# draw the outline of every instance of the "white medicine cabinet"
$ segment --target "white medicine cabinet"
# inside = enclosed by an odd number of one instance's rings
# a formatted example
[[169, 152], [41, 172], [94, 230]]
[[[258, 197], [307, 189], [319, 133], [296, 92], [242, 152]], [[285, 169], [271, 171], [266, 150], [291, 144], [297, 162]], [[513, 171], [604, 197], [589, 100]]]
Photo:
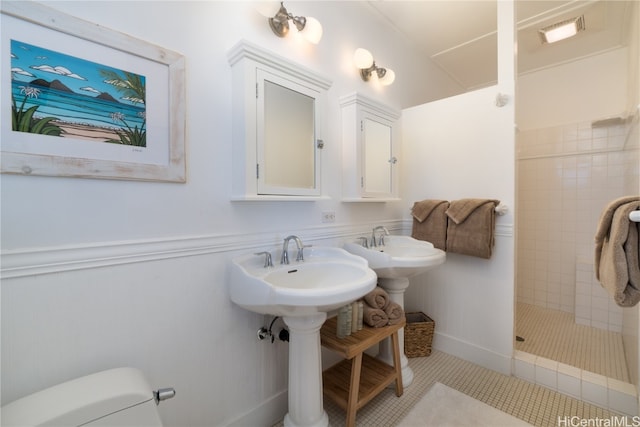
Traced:
[[313, 71], [246, 41], [241, 41], [227, 54], [232, 70], [233, 103], [232, 200], [313, 200], [321, 198], [321, 164], [327, 91], [331, 84], [329, 80]]
[[343, 201], [350, 202], [385, 201], [398, 200], [398, 172], [399, 128], [400, 111], [357, 93], [353, 93], [340, 98], [340, 103], [342, 114], [343, 179]]

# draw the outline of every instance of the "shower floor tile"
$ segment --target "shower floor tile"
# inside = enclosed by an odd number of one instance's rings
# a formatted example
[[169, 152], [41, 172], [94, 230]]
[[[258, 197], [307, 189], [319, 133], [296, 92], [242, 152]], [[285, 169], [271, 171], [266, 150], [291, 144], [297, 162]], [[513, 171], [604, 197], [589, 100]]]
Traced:
[[518, 350], [553, 360], [591, 372], [628, 383], [630, 380], [626, 364], [621, 334], [578, 324], [574, 322], [573, 314], [522, 303], [518, 303], [516, 313], [516, 335], [524, 338], [524, 342], [516, 341], [515, 348]]

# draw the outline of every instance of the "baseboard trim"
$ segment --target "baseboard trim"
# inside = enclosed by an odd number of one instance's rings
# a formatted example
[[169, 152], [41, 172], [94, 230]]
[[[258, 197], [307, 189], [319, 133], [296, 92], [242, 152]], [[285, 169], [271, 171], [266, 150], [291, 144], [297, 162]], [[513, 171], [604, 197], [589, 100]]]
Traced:
[[459, 339], [441, 332], [435, 332], [433, 347], [438, 350], [476, 364], [491, 370], [507, 375], [511, 375], [512, 365], [512, 359], [511, 355], [502, 355], [490, 350]]
[[225, 426], [230, 427], [261, 426], [268, 427], [274, 425], [283, 419], [288, 410], [288, 390], [283, 390], [263, 402], [258, 406], [238, 417]]

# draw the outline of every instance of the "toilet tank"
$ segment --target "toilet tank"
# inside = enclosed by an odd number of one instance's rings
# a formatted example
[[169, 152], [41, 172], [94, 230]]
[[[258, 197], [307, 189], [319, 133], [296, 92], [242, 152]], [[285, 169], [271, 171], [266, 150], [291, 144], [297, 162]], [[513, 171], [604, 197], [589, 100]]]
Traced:
[[101, 372], [63, 383], [20, 399], [1, 407], [1, 423], [2, 427], [19, 426], [74, 426], [87, 425], [91, 427], [108, 426], [112, 427], [123, 426], [163, 426], [158, 413], [154, 393], [139, 370], [132, 368], [118, 368]]

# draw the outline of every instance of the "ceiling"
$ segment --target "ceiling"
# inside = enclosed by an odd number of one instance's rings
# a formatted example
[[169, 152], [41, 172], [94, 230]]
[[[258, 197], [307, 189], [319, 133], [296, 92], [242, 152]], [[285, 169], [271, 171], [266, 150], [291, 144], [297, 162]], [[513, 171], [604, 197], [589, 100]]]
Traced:
[[[497, 80], [497, 2], [489, 0], [427, 0], [415, 1], [393, 0], [372, 0], [367, 2], [370, 7], [458, 83], [468, 91], [495, 84]], [[518, 74], [550, 67], [562, 63], [586, 57], [624, 46], [626, 42], [629, 29], [628, 19], [633, 1], [603, 0], [516, 0], [516, 17], [518, 32]], [[586, 29], [575, 37], [552, 44], [543, 45], [538, 34], [539, 29], [563, 20], [580, 16], [584, 15]]]

